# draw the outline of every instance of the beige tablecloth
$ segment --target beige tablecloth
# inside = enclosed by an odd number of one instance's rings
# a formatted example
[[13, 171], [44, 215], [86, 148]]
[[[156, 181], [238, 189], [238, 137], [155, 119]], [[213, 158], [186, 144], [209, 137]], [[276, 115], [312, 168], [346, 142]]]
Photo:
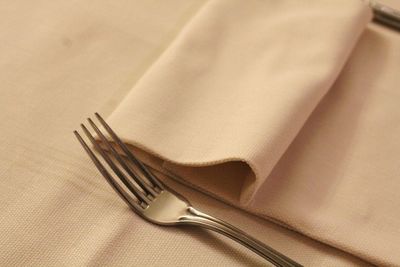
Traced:
[[165, 180], [203, 210], [231, 222], [307, 266], [335, 266], [400, 265], [398, 250], [400, 218], [396, 211], [400, 203], [398, 169], [400, 111], [397, 105], [400, 64], [400, 37], [398, 33], [368, 23], [371, 14], [363, 3], [356, 1], [283, 1], [278, 3], [257, 1], [90, 1], [5, 1], [0, 4], [0, 178], [0, 266], [265, 266], [262, 259], [229, 240], [199, 229], [162, 228], [145, 222], [132, 213], [103, 180], [71, 134], [87, 116], [98, 110], [105, 118], [112, 113], [109, 122], [126, 140], [150, 153], [142, 155], [163, 172], [198, 189], [192, 189], [164, 176]]

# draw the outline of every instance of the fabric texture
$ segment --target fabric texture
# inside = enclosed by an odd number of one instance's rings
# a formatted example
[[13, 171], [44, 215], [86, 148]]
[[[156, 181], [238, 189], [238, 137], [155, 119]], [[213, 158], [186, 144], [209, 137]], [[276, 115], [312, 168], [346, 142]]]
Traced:
[[[369, 9], [360, 2], [348, 2], [316, 1], [307, 5], [294, 1], [283, 1], [273, 4], [261, 1], [248, 2], [227, 0], [209, 2], [191, 21], [174, 42], [136, 85], [113, 115], [119, 123], [127, 126], [120, 130], [130, 140], [135, 141], [174, 162], [189, 165], [209, 165], [231, 161], [245, 162], [250, 168], [243, 179], [232, 178], [230, 173], [230, 181], [238, 180], [241, 193], [240, 198], [245, 204], [251, 200], [317, 104], [333, 83], [370, 17]], [[131, 119], [135, 114], [141, 114], [140, 118]]]
[[[131, 91], [112, 115], [110, 121], [128, 142], [162, 159], [159, 163], [179, 179], [228, 202], [266, 218], [271, 218], [288, 227], [379, 265], [400, 262], [396, 253], [400, 239], [400, 217], [392, 213], [399, 204], [398, 155], [400, 151], [396, 124], [399, 120], [396, 101], [399, 65], [398, 40], [390, 48], [373, 29], [365, 31], [356, 49], [353, 49], [370, 18], [370, 11], [360, 2], [322, 1], [310, 2], [306, 7], [302, 2], [282, 1], [274, 4], [260, 1], [227, 1], [210, 1], [187, 25], [176, 39]], [[383, 63], [388, 67], [383, 74], [380, 68]]]
[[198, 1], [194, 0], [93, 2], [48, 0], [34, 1], [17, 0], [0, 2], [0, 130], [0, 266], [268, 266], [263, 260], [234, 242], [200, 229], [159, 227], [146, 222], [133, 213], [101, 177], [72, 134], [86, 118], [96, 111], [106, 117], [113, 128], [136, 148], [143, 159], [159, 169], [165, 182], [190, 199], [199, 209], [228, 221], [306, 266], [367, 266], [374, 264], [391, 266], [400, 264], [396, 249], [399, 239], [399, 218], [395, 211], [400, 201], [395, 193], [399, 187], [397, 162], [399, 113], [396, 104], [400, 43], [398, 34], [376, 26], [366, 26], [371, 16], [368, 8], [360, 1], [310, 1], [305, 5], [296, 1]]

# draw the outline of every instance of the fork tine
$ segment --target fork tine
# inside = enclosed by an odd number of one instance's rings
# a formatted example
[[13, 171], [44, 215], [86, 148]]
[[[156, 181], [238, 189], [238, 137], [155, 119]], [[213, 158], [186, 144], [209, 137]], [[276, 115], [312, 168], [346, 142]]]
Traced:
[[125, 153], [128, 158], [144, 173], [147, 179], [151, 182], [153, 186], [163, 191], [164, 187], [164, 186], [161, 181], [157, 178], [155, 176], [140, 160], [138, 160], [128, 148], [116, 134], [100, 115], [96, 112], [95, 115], [102, 125], [111, 136], [113, 139]]
[[151, 203], [147, 196], [144, 195], [135, 185], [130, 182], [122, 172], [115, 164], [105, 152], [99, 145], [91, 134], [85, 126], [85, 125], [81, 124], [81, 126], [87, 136], [96, 149], [98, 150], [100, 154], [110, 167], [121, 180], [130, 191], [137, 197], [139, 201], [146, 203], [147, 205]]
[[144, 181], [139, 177], [131, 167], [127, 165], [125, 161], [122, 159], [120, 155], [111, 144], [100, 130], [90, 118], [88, 120], [92, 127], [95, 131], [102, 141], [102, 142], [106, 144], [107, 147], [112, 154], [117, 160], [125, 170], [138, 184], [146, 193], [150, 195], [154, 197], [158, 194]]
[[86, 143], [77, 131], [73, 131], [76, 137], [93, 162], [97, 168], [106, 180], [117, 193], [131, 208], [140, 210], [143, 209], [138, 203], [127, 194], [115, 180], [109, 173]]

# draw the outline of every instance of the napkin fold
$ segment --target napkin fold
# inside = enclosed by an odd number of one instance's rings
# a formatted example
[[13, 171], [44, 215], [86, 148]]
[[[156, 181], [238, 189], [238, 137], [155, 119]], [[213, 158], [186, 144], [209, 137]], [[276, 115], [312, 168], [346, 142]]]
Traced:
[[[278, 161], [322, 97], [327, 92], [338, 75], [370, 17], [370, 13], [365, 5], [358, 1], [311, 1], [306, 4], [296, 1], [239, 1], [226, 0], [208, 2], [183, 30], [177, 38], [131, 91], [110, 118], [126, 141], [165, 160], [165, 166], [184, 176], [193, 183], [226, 199], [238, 200], [245, 205], [250, 203]], [[200, 167], [194, 170], [183, 166]]]
[[124, 140], [140, 151], [153, 166], [186, 183], [215, 197], [378, 265], [397, 265], [400, 261], [395, 249], [400, 240], [400, 218], [393, 213], [399, 202], [398, 163], [399, 143], [395, 137], [400, 131], [395, 125], [400, 118], [400, 113], [394, 101], [399, 94], [396, 90], [400, 57], [398, 48], [400, 43], [391, 33], [381, 34], [366, 26], [371, 17], [370, 9], [361, 1], [306, 1], [250, 1], [220, 0], [205, 4], [129, 93], [109, 118], [110, 123]]

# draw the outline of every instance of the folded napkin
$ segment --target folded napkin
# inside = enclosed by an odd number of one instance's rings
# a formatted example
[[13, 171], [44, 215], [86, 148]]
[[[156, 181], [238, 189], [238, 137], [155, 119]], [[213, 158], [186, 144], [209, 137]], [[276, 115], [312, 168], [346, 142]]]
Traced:
[[[292, 1], [245, 1], [223, 0], [208, 2], [189, 23], [129, 93], [108, 120], [123, 139], [149, 156], [159, 169], [213, 196], [355, 255], [375, 264], [400, 264], [400, 256], [396, 254], [396, 246], [400, 241], [400, 217], [393, 213], [400, 202], [397, 159], [400, 147], [396, 137], [400, 132], [395, 122], [400, 120], [400, 112], [394, 99], [400, 94], [391, 85], [398, 80], [395, 70], [399, 68], [399, 52], [394, 53], [389, 61], [388, 50], [373, 29], [363, 31], [371, 16], [368, 7], [361, 1]], [[384, 74], [376, 68], [380, 62], [389, 68]], [[386, 88], [378, 85], [381, 80], [386, 81]], [[361, 41], [353, 50], [362, 33]]]
[[366, 8], [360, 3], [355, 1], [347, 2], [317, 1], [306, 4], [295, 1], [281, 1], [277, 3], [262, 1], [247, 2], [226, 0], [222, 1], [210, 1], [186, 27], [179, 36], [128, 95], [112, 117], [116, 124], [122, 126], [119, 130], [127, 140], [171, 162], [193, 166], [215, 165], [227, 162], [237, 162], [223, 167], [233, 169], [226, 179], [235, 184], [229, 191], [234, 188], [239, 191], [242, 203], [248, 203], [258, 191], [275, 165], [319, 101], [332, 85], [370, 16]]

